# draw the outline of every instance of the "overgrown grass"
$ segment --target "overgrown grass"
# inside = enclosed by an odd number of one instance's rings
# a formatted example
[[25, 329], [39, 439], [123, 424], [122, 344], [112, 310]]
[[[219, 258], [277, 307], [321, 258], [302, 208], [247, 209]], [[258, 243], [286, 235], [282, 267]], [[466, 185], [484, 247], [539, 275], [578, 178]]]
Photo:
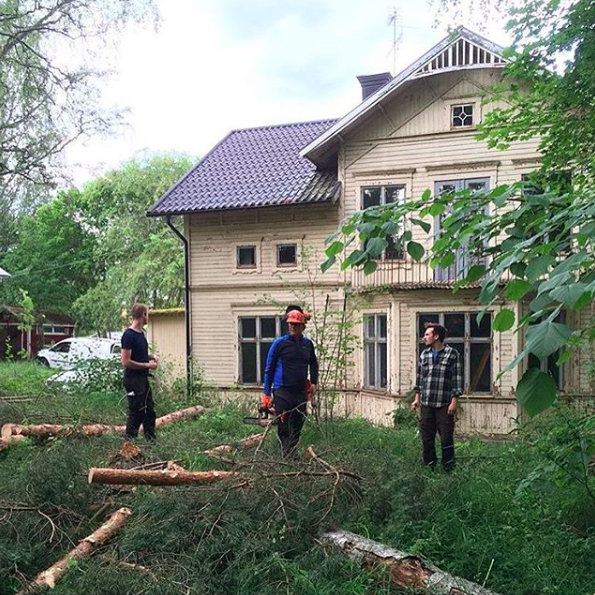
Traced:
[[[523, 480], [545, 461], [531, 436], [509, 444], [485, 444], [478, 440], [457, 443], [458, 465], [451, 475], [422, 468], [416, 426], [404, 423], [399, 430], [376, 428], [359, 419], [317, 425], [309, 419], [301, 442], [302, 454], [308, 444], [327, 462], [359, 474], [363, 481], [345, 480], [332, 492], [333, 477], [296, 476], [270, 477], [279, 473], [313, 469], [303, 456], [296, 464], [280, 464], [276, 439], [271, 433], [260, 451], [236, 455], [237, 469], [251, 474], [252, 481], [239, 480], [203, 487], [160, 488], [139, 486], [131, 492], [86, 483], [89, 466], [129, 466], [118, 454], [122, 439], [115, 436], [29, 440], [0, 452], [0, 500], [3, 516], [0, 525], [0, 595], [14, 593], [22, 584], [53, 563], [118, 507], [129, 506], [134, 512], [124, 529], [93, 557], [77, 563], [53, 591], [57, 594], [171, 593], [346, 594], [392, 593], [385, 576], [369, 574], [336, 552], [322, 550], [315, 542], [320, 531], [341, 527], [424, 557], [450, 572], [507, 595], [555, 594], [584, 595], [594, 590], [595, 509], [584, 489], [555, 483], [533, 482], [520, 489]], [[245, 411], [235, 405], [212, 406], [203, 417], [162, 428], [154, 445], [140, 441], [143, 462], [177, 459], [187, 469], [202, 470], [233, 467], [207, 458], [201, 451], [218, 444], [236, 441], [256, 430], [240, 423]], [[0, 409], [0, 423], [39, 419], [50, 422], [62, 419], [124, 423], [126, 406], [119, 392], [95, 392], [87, 394], [58, 394]], [[156, 394], [158, 415], [190, 404], [174, 394]], [[118, 565], [118, 560], [138, 564], [150, 569], [152, 575]]]
[[0, 362], [0, 396], [28, 396], [33, 395], [38, 396], [44, 394], [45, 390], [45, 380], [50, 376], [56, 372], [37, 363], [17, 360]]

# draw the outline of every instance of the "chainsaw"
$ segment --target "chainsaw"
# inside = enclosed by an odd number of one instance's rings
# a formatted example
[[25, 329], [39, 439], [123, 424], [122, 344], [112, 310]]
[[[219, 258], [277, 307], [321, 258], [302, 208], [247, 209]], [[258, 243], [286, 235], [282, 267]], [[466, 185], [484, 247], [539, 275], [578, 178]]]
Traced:
[[[274, 410], [272, 404], [271, 396], [263, 395], [261, 402], [258, 408], [258, 413], [257, 417], [243, 417], [243, 423], [253, 425], [257, 425], [262, 427], [266, 427], [270, 424], [275, 422]], [[311, 402], [313, 398], [313, 388], [311, 383], [308, 379], [306, 382], [306, 393], [307, 401]], [[273, 419], [269, 419], [269, 415], [273, 415]]]
[[272, 404], [272, 398], [265, 395], [262, 399], [260, 404], [258, 408], [258, 413], [257, 417], [243, 417], [243, 423], [253, 425], [257, 425], [262, 427], [266, 427], [274, 420], [269, 419], [269, 415], [273, 415]]

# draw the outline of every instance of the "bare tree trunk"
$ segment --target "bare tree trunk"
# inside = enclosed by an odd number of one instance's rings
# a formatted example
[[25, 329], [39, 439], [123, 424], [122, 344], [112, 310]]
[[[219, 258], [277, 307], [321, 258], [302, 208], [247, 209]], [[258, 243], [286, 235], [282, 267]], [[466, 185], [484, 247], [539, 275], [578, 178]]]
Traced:
[[[260, 433], [248, 437], [241, 440], [237, 445], [242, 449], [252, 448], [259, 445], [265, 439], [265, 433]], [[237, 448], [232, 444], [223, 444], [204, 451], [208, 456], [216, 456], [233, 452]]]
[[344, 531], [332, 531], [321, 536], [320, 541], [325, 545], [332, 545], [340, 547], [349, 558], [358, 562], [367, 567], [386, 567], [390, 574], [391, 584], [396, 588], [406, 588], [423, 589], [435, 595], [497, 595], [497, 594], [465, 579], [455, 577], [424, 561], [418, 557], [391, 548], [356, 534]]
[[[63, 435], [101, 436], [108, 433], [125, 434], [126, 426], [120, 425], [92, 424], [78, 426], [72, 426], [52, 424], [23, 425], [17, 424], [3, 424], [1, 432], [2, 438], [18, 435], [27, 436], [36, 436], [46, 438], [52, 436]], [[200, 406], [194, 406], [168, 414], [156, 419], [156, 427], [160, 427], [167, 424], [199, 416], [204, 412], [204, 407]]]
[[97, 547], [104, 544], [107, 540], [113, 536], [116, 531], [124, 525], [128, 518], [132, 513], [130, 509], [126, 508], [120, 508], [98, 529], [90, 535], [84, 539], [72, 550], [68, 554], [46, 570], [42, 572], [30, 583], [16, 595], [24, 595], [38, 591], [53, 588], [58, 581], [64, 576], [69, 568], [71, 560], [82, 559], [90, 556]]
[[209, 484], [240, 475], [236, 472], [224, 471], [191, 472], [180, 469], [144, 470], [138, 470], [103, 468], [90, 468], [88, 476], [88, 483], [126, 485], [146, 485], [167, 486], [193, 484]]

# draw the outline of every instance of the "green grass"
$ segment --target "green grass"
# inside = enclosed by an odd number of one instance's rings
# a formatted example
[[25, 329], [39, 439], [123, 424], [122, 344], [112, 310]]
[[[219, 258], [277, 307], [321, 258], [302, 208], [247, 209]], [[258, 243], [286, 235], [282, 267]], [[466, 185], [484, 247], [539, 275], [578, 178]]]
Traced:
[[[323, 551], [315, 541], [320, 532], [333, 528], [347, 529], [423, 557], [447, 571], [508, 595], [556, 594], [581, 595], [594, 591], [595, 507], [581, 486], [539, 482], [519, 490], [522, 481], [545, 461], [528, 437], [509, 444], [485, 444], [477, 440], [457, 443], [458, 465], [453, 473], [431, 472], [420, 464], [420, 445], [415, 426], [404, 422], [399, 430], [376, 428], [361, 419], [317, 424], [310, 418], [301, 440], [302, 453], [310, 443], [327, 462], [362, 475], [362, 482], [343, 481], [332, 495], [333, 477], [274, 477], [270, 474], [306, 467], [305, 456], [296, 465], [280, 465], [276, 438], [271, 434], [253, 461], [254, 451], [237, 456], [237, 468], [252, 474], [253, 482], [234, 481], [203, 487], [156, 488], [139, 486], [132, 492], [117, 491], [107, 486], [87, 485], [86, 477], [89, 466], [126, 466], [117, 454], [122, 441], [118, 436], [29, 440], [0, 452], [0, 595], [17, 592], [23, 576], [31, 578], [52, 564], [119, 506], [129, 506], [134, 512], [125, 528], [92, 558], [76, 563], [54, 590], [55, 595], [142, 593], [349, 594], [394, 593], [383, 574], [370, 574], [335, 551]], [[231, 469], [231, 465], [206, 458], [201, 451], [218, 444], [236, 441], [256, 430], [240, 422], [246, 411], [234, 405], [212, 406], [202, 417], [162, 428], [154, 445], [139, 440], [145, 462], [177, 459], [188, 470]], [[86, 394], [46, 394], [26, 403], [0, 404], [0, 423], [32, 420], [125, 423], [125, 405], [120, 392], [99, 391]], [[186, 400], [168, 392], [155, 395], [159, 415], [189, 405]], [[114, 558], [149, 567], [153, 575], [116, 565]], [[9, 510], [11, 505], [32, 510]]]

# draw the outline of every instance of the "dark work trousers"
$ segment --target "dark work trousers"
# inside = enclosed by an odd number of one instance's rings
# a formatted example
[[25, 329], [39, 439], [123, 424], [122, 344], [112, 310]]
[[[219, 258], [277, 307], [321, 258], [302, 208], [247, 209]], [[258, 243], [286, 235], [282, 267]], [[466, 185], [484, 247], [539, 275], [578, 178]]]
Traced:
[[281, 388], [273, 390], [273, 405], [277, 422], [278, 437], [281, 444], [283, 456], [284, 458], [294, 456], [297, 451], [297, 447], [302, 429], [306, 418], [306, 397], [305, 388], [301, 389], [287, 388]]
[[420, 428], [423, 446], [423, 460], [426, 465], [434, 467], [437, 459], [435, 447], [435, 436], [437, 431], [440, 436], [442, 451], [442, 464], [445, 470], [450, 471], [453, 467], [455, 462], [454, 451], [454, 415], [447, 415], [448, 405], [440, 407], [432, 407], [421, 405], [421, 411]]
[[145, 439], [150, 440], [155, 440], [155, 423], [156, 417], [150, 384], [148, 378], [144, 376], [137, 376], [139, 377], [124, 378], [123, 384], [127, 394], [128, 404], [128, 416], [126, 428], [126, 438], [133, 439], [137, 437], [139, 428], [142, 424]]

